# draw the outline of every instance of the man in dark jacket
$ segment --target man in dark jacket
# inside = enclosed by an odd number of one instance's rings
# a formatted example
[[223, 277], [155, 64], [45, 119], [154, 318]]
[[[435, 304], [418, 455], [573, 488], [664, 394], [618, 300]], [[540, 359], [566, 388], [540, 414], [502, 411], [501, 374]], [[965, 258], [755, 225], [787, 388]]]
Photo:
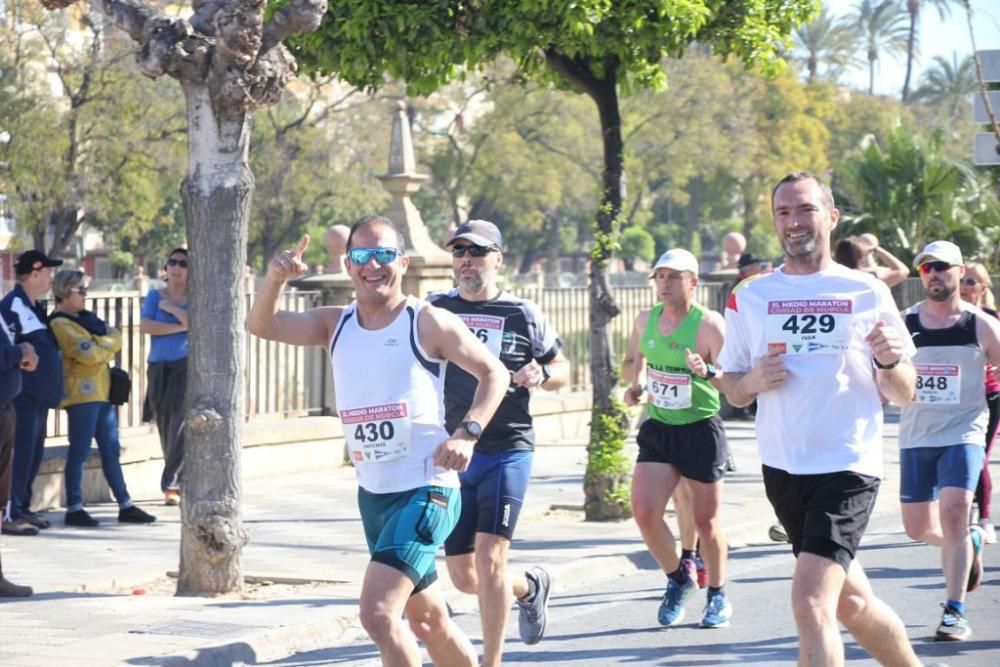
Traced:
[[48, 519], [29, 511], [33, 484], [42, 460], [46, 423], [48, 410], [59, 406], [63, 392], [63, 374], [61, 357], [56, 340], [48, 328], [46, 315], [39, 311], [37, 301], [50, 290], [52, 279], [52, 267], [61, 265], [63, 260], [51, 259], [39, 250], [29, 250], [22, 254], [15, 263], [16, 285], [0, 302], [0, 313], [15, 344], [30, 343], [37, 355], [37, 367], [34, 372], [23, 377], [21, 391], [13, 400], [16, 420], [10, 506], [1, 531], [9, 535], [35, 535], [27, 526], [39, 529], [49, 528]]
[[[4, 320], [0, 317], [0, 327], [4, 328], [0, 336], [0, 514], [6, 514], [10, 497], [15, 425], [15, 415], [12, 402], [21, 389], [21, 369], [33, 371], [37, 365], [38, 358], [32, 345], [26, 342], [15, 346], [13, 337]], [[11, 597], [27, 597], [33, 593], [31, 587], [14, 584], [4, 577], [2, 559], [0, 557], [0, 598]], [[24, 522], [25, 527], [37, 533], [37, 528]]]

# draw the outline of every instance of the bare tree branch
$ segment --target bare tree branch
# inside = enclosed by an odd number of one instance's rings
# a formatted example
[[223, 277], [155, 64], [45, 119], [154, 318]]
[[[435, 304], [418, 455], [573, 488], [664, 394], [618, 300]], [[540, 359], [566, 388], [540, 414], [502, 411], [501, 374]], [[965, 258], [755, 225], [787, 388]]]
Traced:
[[282, 42], [289, 35], [302, 32], [312, 32], [318, 28], [327, 9], [326, 0], [290, 0], [289, 3], [274, 13], [263, 29], [263, 38], [260, 47], [261, 53], [266, 53]]

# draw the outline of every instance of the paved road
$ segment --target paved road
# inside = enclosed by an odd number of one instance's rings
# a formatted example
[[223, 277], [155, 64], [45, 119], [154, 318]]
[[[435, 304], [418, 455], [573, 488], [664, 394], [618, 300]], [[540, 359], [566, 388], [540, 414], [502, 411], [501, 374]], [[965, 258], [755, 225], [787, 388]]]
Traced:
[[[547, 638], [533, 648], [522, 645], [516, 637], [516, 622], [510, 633], [504, 664], [586, 667], [605, 667], [611, 665], [671, 665], [695, 667], [731, 664], [754, 664], [778, 667], [796, 665], [797, 641], [788, 603], [792, 558], [786, 545], [756, 544], [732, 551], [728, 589], [736, 608], [732, 627], [710, 631], [697, 627], [703, 603], [701, 593], [687, 604], [687, 619], [682, 626], [666, 629], [657, 625], [655, 617], [665, 580], [649, 558], [638, 573], [602, 583], [564, 586], [551, 600], [551, 619]], [[876, 519], [863, 546], [862, 559], [878, 594], [901, 615], [917, 653], [925, 663], [943, 662], [951, 667], [985, 667], [1000, 664], [1000, 566], [987, 564], [983, 585], [967, 599], [974, 634], [971, 640], [955, 644], [932, 641], [944, 594], [936, 550], [911, 542], [902, 533], [897, 518], [885, 516]], [[266, 664], [299, 667], [326, 665], [374, 666], [379, 664], [373, 646], [365, 641], [346, 646], [300, 654]], [[847, 664], [861, 666], [878, 664], [846, 634]], [[479, 618], [467, 613], [455, 618], [480, 646]]]

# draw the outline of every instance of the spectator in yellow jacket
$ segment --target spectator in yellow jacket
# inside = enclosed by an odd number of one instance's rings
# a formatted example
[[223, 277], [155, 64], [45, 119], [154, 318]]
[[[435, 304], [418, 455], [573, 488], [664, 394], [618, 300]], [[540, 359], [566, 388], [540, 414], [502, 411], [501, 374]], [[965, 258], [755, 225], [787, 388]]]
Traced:
[[66, 268], [58, 272], [52, 282], [56, 307], [48, 323], [58, 343], [63, 358], [65, 390], [61, 407], [67, 410], [69, 427], [69, 447], [65, 470], [67, 505], [65, 525], [92, 528], [100, 523], [83, 508], [82, 475], [93, 439], [97, 441], [104, 476], [119, 506], [118, 521], [125, 523], [152, 523], [156, 518], [134, 505], [128, 493], [121, 466], [116, 407], [108, 402], [110, 384], [109, 363], [121, 348], [121, 332], [109, 327], [92, 312], [85, 309], [86, 286], [84, 272]]

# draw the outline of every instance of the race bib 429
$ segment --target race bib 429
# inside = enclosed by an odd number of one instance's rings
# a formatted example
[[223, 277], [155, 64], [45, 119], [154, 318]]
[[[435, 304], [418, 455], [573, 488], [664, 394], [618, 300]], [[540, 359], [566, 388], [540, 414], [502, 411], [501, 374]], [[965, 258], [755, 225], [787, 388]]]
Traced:
[[807, 354], [841, 354], [850, 348], [853, 311], [853, 302], [848, 299], [802, 299], [768, 301], [765, 332], [768, 350], [790, 355]]

